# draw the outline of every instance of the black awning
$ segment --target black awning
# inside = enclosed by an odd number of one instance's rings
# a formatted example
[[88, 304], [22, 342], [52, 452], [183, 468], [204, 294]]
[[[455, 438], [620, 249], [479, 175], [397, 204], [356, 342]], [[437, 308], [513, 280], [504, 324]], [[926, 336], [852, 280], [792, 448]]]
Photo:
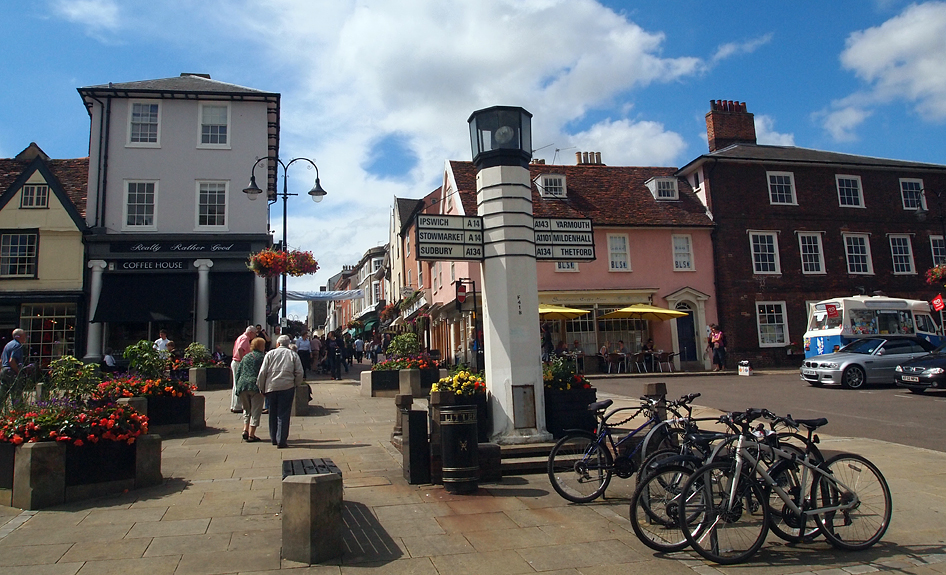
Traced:
[[92, 321], [116, 323], [125, 322], [186, 321], [192, 318], [194, 306], [194, 293], [196, 274], [104, 274], [101, 294]]
[[248, 323], [252, 321], [254, 293], [255, 273], [248, 272], [226, 272], [210, 273], [210, 297], [207, 320], [243, 320]]

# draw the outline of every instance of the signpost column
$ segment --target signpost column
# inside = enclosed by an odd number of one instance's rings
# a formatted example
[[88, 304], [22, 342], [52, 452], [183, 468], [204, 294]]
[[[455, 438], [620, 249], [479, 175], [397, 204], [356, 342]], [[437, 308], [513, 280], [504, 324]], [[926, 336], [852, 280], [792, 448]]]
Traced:
[[531, 114], [521, 108], [495, 107], [473, 113], [470, 120], [476, 178], [478, 213], [483, 219], [483, 309], [486, 382], [492, 395], [493, 441], [504, 444], [549, 441], [552, 437], [546, 430], [540, 345], [535, 244], [533, 225], [531, 183], [528, 166], [531, 155]]

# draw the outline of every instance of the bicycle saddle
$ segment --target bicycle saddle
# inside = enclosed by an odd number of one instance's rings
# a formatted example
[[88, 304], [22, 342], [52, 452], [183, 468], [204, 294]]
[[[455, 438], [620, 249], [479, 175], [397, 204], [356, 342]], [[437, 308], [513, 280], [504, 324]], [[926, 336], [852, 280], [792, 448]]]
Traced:
[[813, 431], [818, 428], [827, 424], [828, 420], [822, 417], [823, 418], [811, 419], [794, 419], [793, 421], [798, 424], [807, 428]]
[[588, 410], [596, 412], [607, 408], [613, 404], [613, 400], [609, 399], [604, 400], [592, 403], [588, 406]]

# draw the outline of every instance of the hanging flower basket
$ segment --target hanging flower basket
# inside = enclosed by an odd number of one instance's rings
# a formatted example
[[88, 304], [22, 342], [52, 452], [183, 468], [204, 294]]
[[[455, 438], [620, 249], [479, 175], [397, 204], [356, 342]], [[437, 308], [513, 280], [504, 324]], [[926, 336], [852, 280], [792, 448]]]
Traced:
[[250, 255], [246, 266], [260, 277], [275, 277], [283, 274], [287, 274], [296, 277], [316, 273], [319, 267], [311, 252], [295, 250], [285, 252], [272, 248], [268, 248]]
[[926, 281], [929, 285], [946, 284], [946, 264], [940, 264], [929, 269], [926, 273]]

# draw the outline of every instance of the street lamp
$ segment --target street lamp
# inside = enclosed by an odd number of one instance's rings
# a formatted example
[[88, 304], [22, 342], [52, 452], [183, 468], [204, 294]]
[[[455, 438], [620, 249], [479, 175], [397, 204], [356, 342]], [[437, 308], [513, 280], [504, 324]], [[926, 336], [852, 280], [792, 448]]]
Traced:
[[[255, 201], [262, 191], [256, 183], [255, 174], [255, 168], [265, 160], [273, 160], [283, 169], [283, 188], [281, 193], [277, 191], [277, 195], [283, 199], [283, 216], [282, 251], [287, 252], [287, 209], [288, 197], [300, 195], [288, 192], [288, 176], [287, 171], [289, 166], [298, 161], [308, 162], [316, 171], [316, 177], [313, 187], [309, 190], [308, 194], [315, 203], [319, 203], [328, 193], [320, 185], [318, 166], [311, 160], [303, 157], [295, 158], [286, 163], [274, 155], [256, 159], [252, 167], [250, 184], [243, 191], [251, 201]], [[283, 324], [287, 317], [287, 273], [282, 273], [282, 303], [281, 301]]]
[[[931, 190], [936, 197], [939, 208], [939, 215], [938, 217], [940, 224], [942, 236], [942, 250], [939, 255], [938, 259], [934, 253], [934, 263], [942, 263], [946, 257], [946, 213], [943, 202], [943, 191]], [[921, 188], [916, 215], [918, 222], [925, 222], [930, 211], [927, 209], [925, 200], [927, 191]]]

